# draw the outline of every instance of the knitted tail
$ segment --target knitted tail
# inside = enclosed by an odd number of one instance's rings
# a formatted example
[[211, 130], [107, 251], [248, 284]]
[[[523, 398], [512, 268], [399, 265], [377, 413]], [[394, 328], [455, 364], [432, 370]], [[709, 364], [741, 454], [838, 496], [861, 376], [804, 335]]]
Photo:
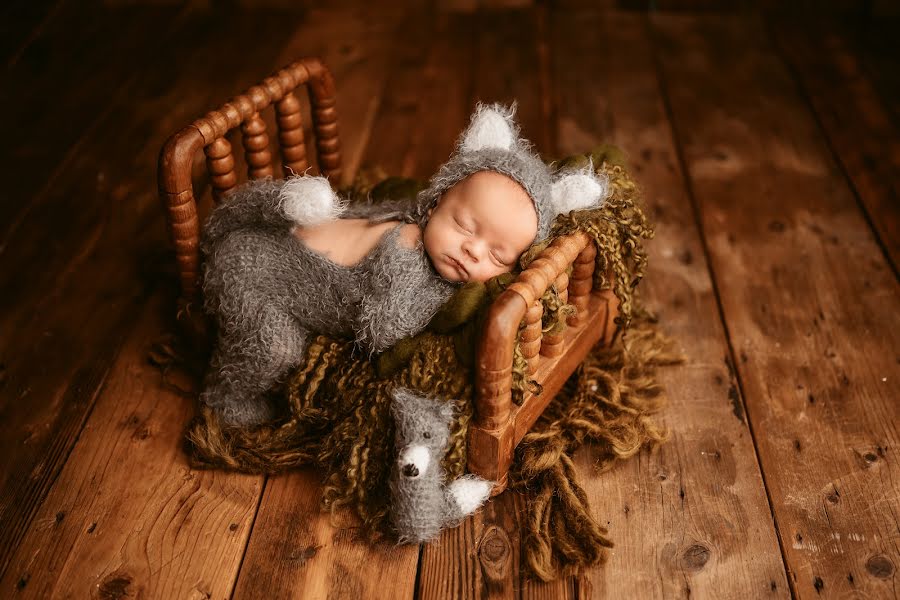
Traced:
[[345, 209], [345, 202], [336, 195], [325, 177], [295, 176], [283, 180], [263, 179], [249, 182], [229, 193], [221, 204], [214, 209], [204, 229], [204, 248], [208, 250], [216, 241], [232, 231], [248, 228], [259, 229], [288, 229], [296, 225], [314, 225], [330, 221], [339, 217]]
[[448, 505], [448, 513], [445, 520], [445, 525], [453, 525], [474, 512], [488, 499], [494, 484], [475, 475], [470, 474], [459, 477], [447, 487]]

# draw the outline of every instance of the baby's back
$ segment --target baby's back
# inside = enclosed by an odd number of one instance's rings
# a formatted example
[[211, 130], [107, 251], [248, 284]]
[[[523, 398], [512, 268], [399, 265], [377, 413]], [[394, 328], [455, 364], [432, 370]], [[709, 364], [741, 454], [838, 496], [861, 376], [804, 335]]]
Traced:
[[[365, 219], [340, 219], [313, 226], [295, 227], [293, 233], [306, 247], [327, 258], [338, 265], [347, 266], [355, 266], [368, 256], [386, 234], [401, 223], [396, 221], [373, 223]], [[400, 244], [412, 249], [421, 237], [421, 232], [418, 225], [403, 225], [399, 240]]]

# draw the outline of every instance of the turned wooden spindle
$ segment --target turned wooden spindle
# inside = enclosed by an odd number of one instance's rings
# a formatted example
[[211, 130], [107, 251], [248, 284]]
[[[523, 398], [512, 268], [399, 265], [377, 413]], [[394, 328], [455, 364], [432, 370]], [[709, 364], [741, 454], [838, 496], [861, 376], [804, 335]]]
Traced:
[[300, 102], [294, 93], [290, 92], [275, 104], [276, 116], [279, 131], [278, 136], [282, 159], [282, 168], [285, 176], [298, 175], [302, 174], [308, 169], [308, 162], [303, 130]]
[[309, 88], [312, 119], [316, 142], [317, 154], [320, 172], [326, 177], [333, 181], [339, 180], [341, 173], [341, 163], [340, 144], [338, 134], [338, 120], [336, 108], [336, 97], [334, 89], [334, 81], [330, 73], [319, 62], [303, 61], [311, 77]]
[[556, 240], [536, 259], [517, 278], [491, 305], [479, 345], [476, 384], [476, 418], [474, 427], [488, 432], [504, 426], [511, 412], [510, 376], [512, 367], [515, 342], [520, 334], [519, 326], [526, 317], [529, 308], [538, 303], [551, 282], [555, 282], [590, 240], [582, 231]]
[[573, 262], [573, 269], [569, 289], [569, 299], [576, 309], [576, 313], [567, 320], [568, 325], [575, 327], [584, 322], [593, 284], [593, 274], [595, 266], [596, 248], [593, 243], [588, 243]]
[[536, 300], [528, 309], [525, 315], [525, 325], [520, 334], [519, 340], [521, 350], [528, 366], [527, 373], [531, 376], [536, 370], [539, 362], [542, 334], [542, 325], [543, 305], [540, 300]]
[[547, 358], [551, 358], [559, 356], [562, 352], [563, 348], [562, 343], [565, 339], [563, 333], [557, 333], [555, 334], [547, 334], [543, 335], [540, 351], [540, 355]]
[[272, 157], [269, 147], [269, 141], [265, 123], [257, 112], [241, 125], [243, 137], [243, 143], [248, 169], [248, 176], [252, 179], [259, 179], [273, 176], [274, 172], [271, 162]]
[[553, 284], [562, 303], [568, 303], [568, 291], [569, 277], [566, 272], [561, 272]]
[[[560, 355], [563, 349], [562, 344], [565, 338], [564, 333], [561, 331], [554, 334], [544, 334], [540, 350], [540, 355], [547, 357], [555, 357]], [[565, 303], [568, 297], [568, 285], [569, 279], [567, 274], [563, 271], [555, 280], [553, 284], [561, 301]]]
[[234, 171], [235, 163], [231, 145], [225, 138], [219, 137], [203, 149], [206, 156], [206, 164], [210, 177], [212, 188], [213, 199], [218, 204], [223, 196], [237, 184], [237, 177]]

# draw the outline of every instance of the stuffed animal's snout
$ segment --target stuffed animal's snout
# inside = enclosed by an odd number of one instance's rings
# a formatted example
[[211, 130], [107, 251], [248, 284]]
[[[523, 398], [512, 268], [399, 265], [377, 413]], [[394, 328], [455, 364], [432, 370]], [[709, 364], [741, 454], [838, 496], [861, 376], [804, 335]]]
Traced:
[[426, 446], [420, 445], [408, 445], [400, 453], [398, 460], [398, 464], [400, 472], [404, 477], [414, 479], [422, 475], [426, 472], [430, 462], [430, 451]]

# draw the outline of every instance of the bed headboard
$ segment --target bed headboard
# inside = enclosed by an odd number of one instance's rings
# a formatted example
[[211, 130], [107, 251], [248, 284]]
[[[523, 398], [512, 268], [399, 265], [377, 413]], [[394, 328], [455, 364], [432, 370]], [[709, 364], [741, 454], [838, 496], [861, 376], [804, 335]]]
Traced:
[[181, 306], [188, 305], [199, 297], [199, 248], [200, 226], [192, 182], [192, 168], [198, 153], [202, 148], [215, 202], [237, 184], [234, 149], [225, 135], [240, 127], [244, 158], [250, 180], [274, 175], [273, 157], [269, 149], [269, 133], [261, 112], [273, 105], [283, 174], [302, 173], [309, 167], [301, 113], [301, 103], [295, 92], [301, 86], [307, 87], [318, 163], [321, 174], [336, 182], [341, 174], [341, 159], [334, 82], [330, 73], [318, 58], [306, 58], [293, 63], [172, 135], [163, 146], [159, 159], [158, 178], [159, 193], [166, 210], [169, 233], [175, 248], [181, 292]]

